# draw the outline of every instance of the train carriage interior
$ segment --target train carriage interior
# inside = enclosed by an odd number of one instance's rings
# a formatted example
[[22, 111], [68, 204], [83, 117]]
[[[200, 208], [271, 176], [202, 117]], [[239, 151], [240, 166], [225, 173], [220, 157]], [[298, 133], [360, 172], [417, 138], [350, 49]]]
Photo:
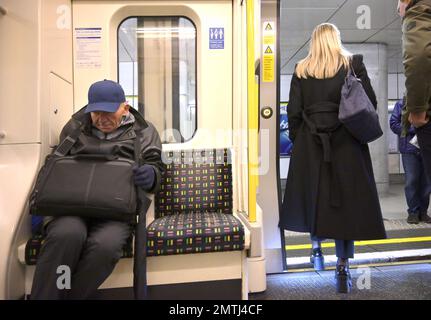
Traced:
[[[160, 178], [160, 188], [154, 193], [145, 193], [152, 202], [146, 214], [146, 236], [145, 240], [147, 298], [151, 300], [258, 300], [431, 299], [431, 223], [407, 223], [406, 179], [397, 135], [392, 132], [389, 123], [395, 105], [405, 95], [402, 34], [402, 19], [397, 14], [397, 0], [165, 0], [0, 0], [0, 300], [30, 300], [37, 261], [46, 241], [43, 219], [30, 214], [30, 196], [46, 157], [57, 149], [63, 127], [73, 115], [87, 105], [89, 87], [97, 81], [109, 79], [121, 84], [128, 105], [153, 125], [159, 134], [162, 146], [160, 153], [165, 169]], [[344, 47], [353, 54], [362, 54], [377, 100], [377, 111], [384, 136], [369, 144], [376, 185], [387, 239], [355, 241], [355, 256], [350, 261], [353, 285], [350, 295], [337, 294], [333, 288], [337, 260], [334, 240], [323, 240], [321, 246], [325, 259], [325, 270], [316, 270], [310, 262], [311, 241], [309, 234], [280, 229], [279, 220], [294, 145], [289, 136], [289, 107], [290, 87], [297, 63], [308, 55], [312, 30], [321, 23], [333, 23], [339, 28]], [[122, 249], [122, 257], [91, 299], [134, 299], [134, 260], [138, 256], [137, 235], [133, 232]]]

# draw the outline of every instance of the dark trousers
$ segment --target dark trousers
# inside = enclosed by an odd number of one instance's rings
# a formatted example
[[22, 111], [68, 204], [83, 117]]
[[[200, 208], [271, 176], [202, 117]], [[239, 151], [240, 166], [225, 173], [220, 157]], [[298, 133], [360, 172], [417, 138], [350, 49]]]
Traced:
[[425, 172], [428, 178], [428, 181], [431, 181], [431, 118], [430, 121], [425, 125], [421, 127], [416, 129], [418, 141], [420, 148], [421, 155], [422, 155]]
[[408, 207], [408, 214], [417, 214], [426, 213], [428, 209], [430, 199], [431, 185], [426, 176], [424, 170], [424, 162], [420, 154], [402, 154], [402, 160], [405, 173], [405, 194]]
[[[59, 217], [50, 222], [46, 229], [47, 234], [37, 262], [30, 299], [85, 299], [90, 298], [109, 275], [122, 255], [122, 249], [130, 235], [131, 229], [130, 225], [124, 222], [97, 220], [90, 221], [77, 217]], [[57, 282], [61, 274], [57, 273], [59, 266], [66, 266], [70, 268], [71, 274], [71, 284], [70, 289], [58, 289]]]
[[[333, 240], [335, 241], [336, 251], [336, 256], [339, 258], [346, 259], [353, 258], [354, 256], [354, 241], [352, 240]], [[323, 241], [326, 239], [319, 238], [315, 236], [310, 236], [312, 241]]]

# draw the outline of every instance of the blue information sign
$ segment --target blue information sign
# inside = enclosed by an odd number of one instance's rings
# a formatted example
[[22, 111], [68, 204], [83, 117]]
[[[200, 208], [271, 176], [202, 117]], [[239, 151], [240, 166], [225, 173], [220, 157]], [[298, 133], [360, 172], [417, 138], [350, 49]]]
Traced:
[[225, 37], [224, 28], [209, 28], [209, 49], [224, 49], [224, 39]]

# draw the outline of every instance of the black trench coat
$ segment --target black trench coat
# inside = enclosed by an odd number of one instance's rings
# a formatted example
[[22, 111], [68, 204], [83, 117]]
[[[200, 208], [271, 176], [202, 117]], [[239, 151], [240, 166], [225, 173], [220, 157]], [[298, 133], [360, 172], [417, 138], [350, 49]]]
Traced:
[[[294, 143], [280, 218], [280, 228], [300, 232], [308, 232], [318, 237], [345, 240], [356, 240], [379, 239], [386, 237], [373, 171], [368, 145], [358, 143], [338, 120], [338, 111], [341, 95], [341, 90], [347, 71], [343, 67], [333, 78], [317, 79], [313, 78], [301, 79], [293, 75], [291, 86], [288, 110], [290, 137]], [[363, 86], [372, 103], [377, 107], [377, 102], [361, 55], [355, 55], [351, 61], [356, 74], [362, 81]], [[318, 132], [330, 132], [320, 136], [313, 134], [311, 128], [313, 124], [318, 128]]]

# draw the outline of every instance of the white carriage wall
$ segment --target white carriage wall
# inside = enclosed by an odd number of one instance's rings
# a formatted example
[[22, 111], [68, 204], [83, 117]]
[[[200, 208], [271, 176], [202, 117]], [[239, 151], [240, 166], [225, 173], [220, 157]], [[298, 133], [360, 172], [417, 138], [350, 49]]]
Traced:
[[0, 78], [0, 129], [5, 137], [0, 140], [1, 145], [28, 143], [36, 143], [40, 141], [38, 85], [40, 68], [39, 61], [40, 55], [39, 50], [39, 1], [17, 1], [7, 0], [0, 3], [8, 11], [6, 15], [0, 17], [0, 37], [1, 41], [0, 54], [0, 65], [1, 69]]
[[0, 3], [7, 11], [6, 15], [0, 16], [0, 38], [2, 42], [0, 49], [0, 129], [6, 135], [0, 142], [0, 232], [1, 236], [0, 253], [3, 258], [0, 261], [0, 299], [19, 299], [24, 293], [24, 270], [17, 258], [17, 248], [30, 237], [30, 218], [28, 214], [28, 196], [40, 165], [41, 161], [50, 150], [50, 146], [57, 143], [60, 130], [70, 116], [73, 110], [71, 19], [71, 0], [5, 0]]

